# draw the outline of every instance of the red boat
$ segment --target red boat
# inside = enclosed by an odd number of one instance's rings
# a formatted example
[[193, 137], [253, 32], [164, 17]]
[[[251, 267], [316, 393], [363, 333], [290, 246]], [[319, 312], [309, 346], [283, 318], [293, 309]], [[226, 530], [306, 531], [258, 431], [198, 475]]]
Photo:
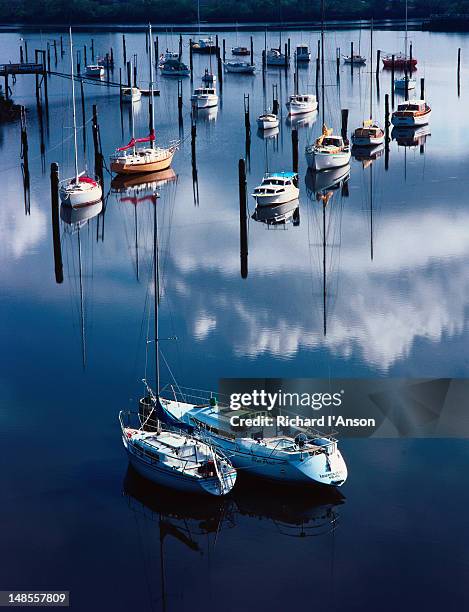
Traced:
[[[394, 67], [396, 70], [411, 69], [415, 69], [417, 65], [417, 59], [412, 57], [408, 57], [402, 53], [394, 55]], [[384, 68], [391, 69], [393, 63], [391, 54], [383, 58], [383, 64]]]

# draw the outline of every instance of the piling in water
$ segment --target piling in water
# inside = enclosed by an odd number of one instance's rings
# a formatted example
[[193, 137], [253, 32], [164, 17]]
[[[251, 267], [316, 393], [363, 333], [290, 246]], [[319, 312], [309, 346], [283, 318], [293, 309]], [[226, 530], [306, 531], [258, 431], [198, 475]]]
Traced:
[[273, 97], [272, 110], [273, 114], [278, 115], [279, 107], [277, 91], [277, 84], [273, 84], [272, 87], [273, 93]]
[[424, 88], [425, 81], [423, 76], [420, 80], [420, 99], [423, 100], [424, 100], [425, 96], [425, 86]]
[[103, 176], [103, 158], [100, 139], [98, 118], [97, 109], [97, 105], [93, 104], [92, 114], [93, 113], [92, 119], [93, 139], [94, 150], [95, 164], [95, 175], [99, 180], [104, 193]]
[[251, 65], [254, 65], [254, 49], [253, 42], [253, 38], [251, 35], [250, 40], [250, 59]]
[[241, 278], [246, 279], [248, 275], [248, 249], [247, 226], [247, 194], [246, 171], [245, 160], [241, 158], [238, 163], [239, 193], [240, 228], [240, 258]]
[[298, 165], [299, 159], [298, 150], [299, 146], [298, 133], [297, 129], [292, 129], [291, 135], [292, 143], [292, 169], [294, 173], [298, 173]]
[[390, 126], [390, 119], [389, 98], [389, 94], [385, 94], [385, 116], [384, 120], [385, 134], [385, 170], [388, 170], [389, 162], [389, 152], [390, 136], [389, 132]]
[[124, 66], [127, 62], [126, 43], [125, 35], [124, 33], [122, 36], [123, 54], [123, 58]]
[[347, 109], [342, 109], [341, 112], [341, 135], [344, 141], [344, 142], [348, 142], [348, 135], [347, 137], [348, 129], [348, 118], [349, 110]]
[[56, 283], [61, 284], [63, 281], [63, 270], [60, 238], [59, 215], [59, 167], [57, 163], [52, 163], [50, 173], [51, 197], [51, 205], [52, 227], [53, 240], [54, 262]]

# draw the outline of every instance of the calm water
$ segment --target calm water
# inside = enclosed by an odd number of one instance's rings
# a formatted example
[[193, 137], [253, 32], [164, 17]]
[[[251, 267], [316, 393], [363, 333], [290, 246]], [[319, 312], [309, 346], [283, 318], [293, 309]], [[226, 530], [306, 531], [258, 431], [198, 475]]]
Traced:
[[[147, 308], [152, 299], [151, 274], [153, 207], [146, 189], [114, 191], [105, 175], [106, 210], [79, 227], [60, 220], [64, 283], [55, 281], [48, 172], [51, 161], [59, 161], [63, 177], [72, 172], [70, 81], [55, 76], [49, 79], [49, 117], [41, 123], [45, 153], [41, 156], [41, 124], [36, 110], [33, 76], [23, 76], [14, 87], [14, 100], [27, 106], [31, 181], [30, 202], [25, 209], [17, 124], [0, 126], [2, 188], [0, 259], [3, 357], [0, 381], [2, 469], [1, 542], [3, 555], [1, 588], [68, 589], [77, 610], [283, 610], [292, 605], [336, 610], [465, 609], [469, 604], [464, 580], [469, 570], [466, 473], [468, 450], [465, 441], [343, 441], [350, 477], [340, 496], [297, 495], [245, 485], [222, 505], [183, 500], [148, 486], [128, 471], [117, 422], [118, 410], [136, 405], [144, 375]], [[226, 75], [219, 111], [197, 120], [198, 203], [194, 201], [191, 165], [189, 79], [184, 80], [184, 126], [177, 127], [177, 82], [159, 78], [161, 96], [156, 99], [156, 135], [163, 143], [178, 137], [183, 141], [173, 163], [177, 179], [161, 185], [158, 206], [163, 287], [161, 323], [165, 335], [179, 337], [165, 345], [165, 355], [178, 380], [187, 386], [214, 388], [221, 376], [468, 376], [469, 230], [466, 141], [468, 36], [411, 33], [432, 112], [430, 132], [409, 148], [391, 142], [388, 171], [382, 155], [371, 165], [353, 159], [347, 187], [335, 191], [326, 212], [326, 235], [322, 231], [322, 210], [307, 180], [303, 149], [320, 131], [321, 119], [299, 126], [301, 204], [293, 222], [274, 227], [249, 219], [248, 278], [241, 279], [237, 164], [245, 154], [243, 94], [250, 94], [252, 132], [248, 180], [249, 193], [266, 170], [291, 170], [291, 128], [283, 105], [292, 87], [292, 72], [268, 69], [266, 93], [270, 106], [273, 84], [277, 84], [282, 113], [279, 137], [267, 141], [257, 135], [254, 118], [265, 108], [261, 77]], [[336, 87], [334, 51], [359, 40], [359, 32], [341, 31], [327, 35], [326, 120], [339, 128], [340, 108], [350, 109], [349, 128], [355, 128], [369, 112], [368, 68], [341, 68], [340, 89]], [[129, 108], [121, 115], [117, 90], [85, 84], [86, 117], [97, 102], [105, 157], [130, 139]], [[128, 54], [138, 53], [141, 83], [147, 78], [144, 34], [126, 34]], [[403, 32], [376, 32], [375, 48], [396, 52], [403, 47]], [[118, 67], [121, 63], [121, 34], [93, 34], [98, 53], [114, 47]], [[1, 35], [1, 61], [17, 61], [20, 32]], [[379, 97], [374, 82], [374, 114], [382, 119], [391, 74], [381, 72]], [[299, 71], [300, 89], [314, 93], [314, 62]], [[134, 108], [137, 134], [147, 132], [147, 101]], [[86, 153], [80, 136], [80, 163], [92, 165], [92, 136], [89, 122], [86, 131]], [[315, 49], [318, 33], [294, 32], [291, 43], [307, 42]], [[55, 37], [27, 33], [29, 52]], [[462, 47], [461, 93], [456, 92], [456, 48]], [[194, 56], [195, 86], [209, 59]], [[177, 48], [177, 38], [160, 34], [160, 48]], [[323, 241], [326, 245], [326, 304], [324, 309]], [[258, 65], [264, 34], [254, 33]], [[75, 35], [76, 47], [90, 43], [89, 33]], [[236, 43], [235, 33], [226, 33], [227, 49]], [[68, 72], [67, 55], [56, 68]], [[367, 53], [368, 35], [362, 34], [362, 52]]]

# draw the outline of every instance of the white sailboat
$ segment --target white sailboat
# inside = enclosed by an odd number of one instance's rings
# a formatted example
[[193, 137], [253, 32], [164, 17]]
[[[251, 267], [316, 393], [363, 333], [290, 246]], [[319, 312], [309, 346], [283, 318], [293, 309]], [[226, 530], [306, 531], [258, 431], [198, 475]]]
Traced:
[[355, 130], [352, 136], [352, 142], [355, 148], [357, 146], [361, 147], [365, 146], [374, 147], [384, 143], [385, 135], [384, 131], [378, 123], [373, 120], [373, 46], [373, 21], [371, 22], [370, 37], [370, 112], [368, 120], [364, 120], [362, 126], [356, 129]]
[[70, 27], [69, 31], [70, 45], [71, 69], [72, 101], [73, 125], [74, 147], [74, 161], [75, 173], [74, 177], [60, 181], [59, 194], [62, 202], [67, 205], [74, 207], [82, 207], [101, 200], [102, 196], [102, 189], [98, 179], [87, 175], [85, 171], [79, 172], [78, 165], [78, 155], [77, 136], [76, 113], [73, 49], [72, 31]]
[[123, 411], [119, 413], [122, 441], [127, 452], [130, 463], [139, 474], [157, 484], [169, 487], [184, 492], [206, 494], [217, 496], [226, 495], [234, 486], [236, 479], [236, 471], [225, 454], [214, 446], [192, 435], [192, 426], [174, 422], [171, 426], [164, 424], [158, 419], [162, 412], [163, 399], [160, 395], [158, 308], [159, 300], [157, 194], [154, 198], [153, 257], [153, 282], [155, 289], [155, 313], [154, 317], [155, 333], [155, 370], [156, 386], [154, 392], [144, 380], [146, 395], [140, 402], [140, 408], [138, 414]]
[[309, 167], [316, 171], [331, 170], [348, 164], [351, 157], [351, 148], [349, 143], [340, 135], [335, 135], [332, 128], [328, 128], [325, 122], [325, 87], [324, 76], [325, 72], [324, 61], [324, 53], [325, 49], [324, 40], [324, 23], [325, 11], [324, 0], [321, 1], [321, 11], [322, 15], [321, 24], [321, 90], [323, 126], [322, 133], [316, 140], [314, 144], [308, 145], [305, 150], [306, 158]]
[[262, 437], [263, 432], [259, 431], [259, 437], [236, 437], [234, 429], [230, 425], [231, 412], [228, 407], [220, 405], [213, 396], [209, 398], [191, 398], [189, 390], [186, 394], [183, 389], [174, 393], [174, 399], [161, 399], [162, 405], [168, 414], [187, 424], [197, 427], [211, 443], [224, 452], [230, 453], [232, 463], [236, 468], [248, 470], [251, 475], [274, 481], [302, 485], [318, 483], [331, 486], [341, 486], [347, 478], [347, 467], [338, 447], [338, 441], [332, 436], [311, 432], [295, 435], [277, 435], [273, 437]]
[[[405, 49], [404, 56], [400, 58], [400, 66], [404, 69], [405, 73], [403, 77], [397, 77], [394, 81], [394, 86], [396, 90], [406, 92], [416, 88], [416, 80], [407, 72], [408, 70], [412, 71], [415, 66], [412, 61], [408, 57], [408, 1], [406, 0], [405, 17]], [[394, 65], [396, 69], [396, 58], [394, 58]]]

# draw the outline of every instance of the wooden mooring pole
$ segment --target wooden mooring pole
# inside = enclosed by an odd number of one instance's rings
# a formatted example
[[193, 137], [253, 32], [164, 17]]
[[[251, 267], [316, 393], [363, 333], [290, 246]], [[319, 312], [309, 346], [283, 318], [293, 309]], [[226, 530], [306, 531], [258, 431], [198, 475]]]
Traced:
[[59, 218], [59, 167], [57, 163], [53, 162], [51, 165], [50, 175], [51, 197], [51, 206], [52, 228], [53, 240], [54, 262], [56, 283], [61, 284], [63, 281], [63, 270], [60, 235]]

